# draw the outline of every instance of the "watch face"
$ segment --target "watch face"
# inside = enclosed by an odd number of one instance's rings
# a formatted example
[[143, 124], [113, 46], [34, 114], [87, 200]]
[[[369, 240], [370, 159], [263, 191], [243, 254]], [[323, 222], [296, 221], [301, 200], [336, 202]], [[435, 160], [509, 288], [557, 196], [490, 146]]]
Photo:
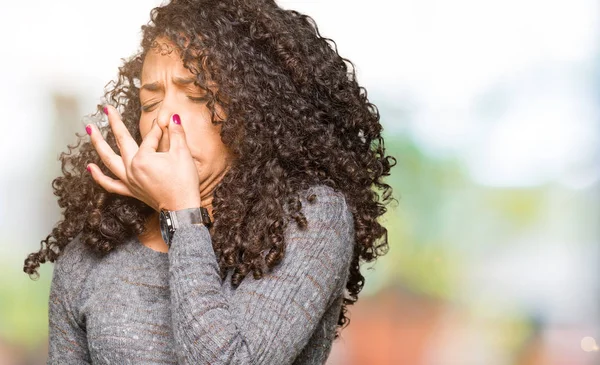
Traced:
[[162, 211], [161, 211], [159, 216], [160, 228], [162, 237], [165, 243], [169, 244], [170, 242], [170, 232], [169, 221], [168, 223], [169, 218], [166, 212]]

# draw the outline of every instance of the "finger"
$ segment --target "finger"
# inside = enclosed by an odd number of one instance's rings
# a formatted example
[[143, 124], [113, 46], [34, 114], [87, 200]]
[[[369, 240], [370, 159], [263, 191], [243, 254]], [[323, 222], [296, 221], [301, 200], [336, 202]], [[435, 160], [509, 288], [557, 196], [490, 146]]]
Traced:
[[170, 151], [175, 151], [184, 149], [188, 150], [185, 132], [181, 124], [180, 118], [178, 114], [172, 114], [171, 121], [168, 130], [169, 135]]
[[163, 132], [158, 123], [153, 123], [151, 129], [144, 137], [142, 142], [139, 147], [140, 152], [141, 151], [155, 152], [158, 148], [161, 137]]
[[109, 123], [115, 137], [122, 158], [126, 165], [130, 160], [137, 152], [138, 148], [137, 144], [122, 121], [121, 117], [116, 109], [109, 105], [105, 105], [104, 111], [108, 116]]
[[124, 180], [126, 179], [126, 169], [122, 157], [116, 154], [104, 139], [98, 128], [94, 124], [90, 124], [85, 127], [91, 131], [90, 137], [92, 144], [96, 150], [102, 161], [107, 168], [116, 175], [119, 179]]
[[87, 167], [93, 178], [97, 183], [107, 191], [111, 193], [116, 193], [120, 195], [128, 196], [133, 197], [133, 195], [129, 189], [122, 181], [113, 179], [103, 173], [97, 165], [90, 163]]

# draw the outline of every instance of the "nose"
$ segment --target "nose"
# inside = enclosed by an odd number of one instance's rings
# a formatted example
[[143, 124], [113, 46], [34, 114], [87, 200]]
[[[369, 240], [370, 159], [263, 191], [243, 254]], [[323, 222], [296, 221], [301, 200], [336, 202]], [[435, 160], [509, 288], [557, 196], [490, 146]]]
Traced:
[[154, 123], [158, 123], [162, 131], [162, 135], [157, 149], [158, 152], [165, 152], [169, 150], [169, 146], [168, 127], [170, 123], [171, 113], [167, 111], [163, 108], [161, 108], [157, 111], [157, 115], [153, 122], [154, 127]]
[[165, 113], [164, 108], [162, 108], [158, 110], [157, 117], [155, 118], [155, 122], [159, 123], [160, 128], [164, 130], [168, 127], [171, 115], [171, 113], [166, 112]]

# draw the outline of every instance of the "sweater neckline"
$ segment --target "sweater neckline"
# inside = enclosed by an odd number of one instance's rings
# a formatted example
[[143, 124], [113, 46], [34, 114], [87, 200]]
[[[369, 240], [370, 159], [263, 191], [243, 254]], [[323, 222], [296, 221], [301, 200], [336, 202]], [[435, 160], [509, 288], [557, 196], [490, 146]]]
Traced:
[[135, 253], [140, 255], [151, 261], [164, 260], [168, 260], [168, 252], [163, 252], [157, 251], [151, 248], [146, 246], [138, 239], [137, 235], [134, 234], [132, 240], [132, 246], [134, 246]]

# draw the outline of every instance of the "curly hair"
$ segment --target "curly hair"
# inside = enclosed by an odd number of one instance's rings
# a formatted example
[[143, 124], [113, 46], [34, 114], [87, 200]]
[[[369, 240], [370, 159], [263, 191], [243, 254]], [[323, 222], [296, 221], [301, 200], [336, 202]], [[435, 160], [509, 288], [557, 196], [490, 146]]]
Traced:
[[[284, 229], [292, 219], [303, 229], [308, 223], [301, 211], [300, 192], [315, 184], [323, 184], [343, 193], [354, 217], [355, 247], [335, 335], [349, 324], [346, 307], [355, 303], [365, 283], [360, 271], [361, 261], [369, 262], [388, 252], [387, 230], [377, 221], [386, 211], [386, 204], [393, 200], [391, 187], [382, 180], [396, 163], [395, 157], [386, 156], [378, 108], [368, 100], [366, 90], [357, 83], [353, 63], [339, 55], [334, 41], [321, 36], [313, 19], [296, 11], [282, 9], [272, 0], [173, 0], [168, 4], [152, 9], [149, 23], [142, 26], [143, 37], [139, 51], [130, 58], [124, 59], [117, 78], [106, 86], [104, 98], [121, 112], [123, 121], [138, 144], [142, 141], [139, 129], [140, 110], [139, 89], [143, 61], [146, 53], [157, 47], [157, 38], [164, 37], [177, 47], [185, 67], [196, 76], [196, 84], [209, 94], [208, 106], [213, 115], [213, 123], [221, 123], [221, 139], [235, 157], [233, 164], [214, 191], [212, 242], [223, 280], [232, 269], [232, 285], [237, 286], [251, 271], [256, 281], [279, 263], [284, 255]], [[29, 254], [24, 263], [24, 273], [37, 280], [39, 264], [57, 259], [64, 248], [76, 235], [81, 234], [81, 241], [99, 255], [104, 255], [123, 242], [123, 237], [144, 233], [146, 219], [155, 211], [137, 199], [107, 192], [95, 182], [85, 168], [90, 161], [100, 166], [104, 174], [117, 178], [104, 166], [86, 134], [75, 133], [79, 141], [60, 154], [63, 175], [53, 180], [52, 185], [64, 216], [41, 243], [40, 251]], [[108, 125], [99, 128], [114, 151], [118, 151], [115, 139]], [[217, 105], [226, 115], [225, 120], [215, 117]], [[217, 89], [208, 87], [209, 83], [218, 85]], [[94, 114], [100, 115], [102, 104]]]

